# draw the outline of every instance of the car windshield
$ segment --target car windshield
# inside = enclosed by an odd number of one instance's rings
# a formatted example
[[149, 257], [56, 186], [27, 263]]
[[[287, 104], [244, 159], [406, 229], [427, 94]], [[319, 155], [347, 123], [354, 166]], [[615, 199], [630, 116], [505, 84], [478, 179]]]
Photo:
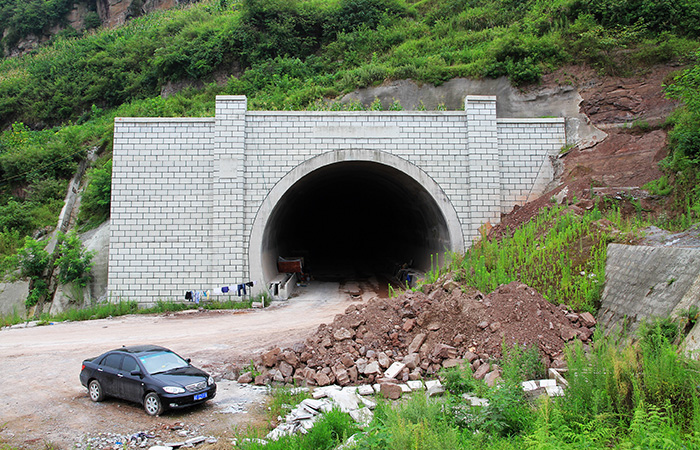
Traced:
[[187, 367], [188, 363], [183, 359], [174, 353], [173, 352], [163, 351], [165, 352], [149, 353], [139, 358], [144, 367], [149, 374], [155, 374], [180, 368]]

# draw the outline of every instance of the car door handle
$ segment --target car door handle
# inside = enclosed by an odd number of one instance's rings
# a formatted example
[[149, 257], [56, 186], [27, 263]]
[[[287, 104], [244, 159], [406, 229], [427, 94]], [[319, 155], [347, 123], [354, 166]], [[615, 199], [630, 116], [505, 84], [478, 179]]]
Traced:
[[103, 372], [103, 370], [104, 369], [100, 368], [99, 367], [98, 372]]
[[123, 374], [121, 373], [119, 373], [116, 375], [120, 378], [124, 377], [123, 376]]

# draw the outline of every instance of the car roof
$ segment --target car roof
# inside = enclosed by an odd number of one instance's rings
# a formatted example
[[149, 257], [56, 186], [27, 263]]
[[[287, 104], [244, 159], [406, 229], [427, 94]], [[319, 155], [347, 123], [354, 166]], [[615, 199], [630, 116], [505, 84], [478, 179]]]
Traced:
[[111, 351], [114, 352], [121, 352], [133, 354], [141, 354], [155, 352], [171, 352], [171, 350], [160, 346], [154, 345], [138, 345], [134, 346], [129, 346], [127, 347], [125, 346]]

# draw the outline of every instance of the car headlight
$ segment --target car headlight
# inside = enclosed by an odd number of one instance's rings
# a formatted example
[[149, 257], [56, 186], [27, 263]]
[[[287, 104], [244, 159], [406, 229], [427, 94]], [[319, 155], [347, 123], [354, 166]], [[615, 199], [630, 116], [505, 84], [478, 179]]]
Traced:
[[214, 380], [212, 376], [209, 376], [207, 381], [210, 386], [214, 384]]
[[171, 386], [165, 386], [167, 387], [163, 387], [163, 389], [166, 393], [173, 394], [180, 394], [185, 392], [185, 389], [181, 387]]

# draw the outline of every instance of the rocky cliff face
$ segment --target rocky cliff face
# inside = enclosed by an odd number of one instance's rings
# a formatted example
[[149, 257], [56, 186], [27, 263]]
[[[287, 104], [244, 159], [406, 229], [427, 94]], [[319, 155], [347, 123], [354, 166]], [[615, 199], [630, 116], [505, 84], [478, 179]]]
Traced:
[[[191, 3], [197, 0], [96, 0], [96, 11], [103, 27], [113, 28], [125, 24], [129, 19], [149, 13], [156, 10], [169, 9], [181, 4]], [[91, 11], [86, 0], [79, 0], [74, 5], [72, 10], [67, 14], [65, 26], [54, 26], [40, 35], [32, 34], [25, 36], [10, 48], [5, 48], [5, 55], [12, 57], [28, 53], [47, 41], [53, 36], [65, 29], [72, 28], [78, 31], [83, 31], [86, 27], [86, 17]], [[4, 33], [7, 35], [8, 29]]]
[[169, 9], [181, 3], [186, 3], [179, 0], [96, 0], [97, 12], [101, 20], [103, 25], [110, 28], [122, 25], [130, 18], [135, 17], [160, 9]]

